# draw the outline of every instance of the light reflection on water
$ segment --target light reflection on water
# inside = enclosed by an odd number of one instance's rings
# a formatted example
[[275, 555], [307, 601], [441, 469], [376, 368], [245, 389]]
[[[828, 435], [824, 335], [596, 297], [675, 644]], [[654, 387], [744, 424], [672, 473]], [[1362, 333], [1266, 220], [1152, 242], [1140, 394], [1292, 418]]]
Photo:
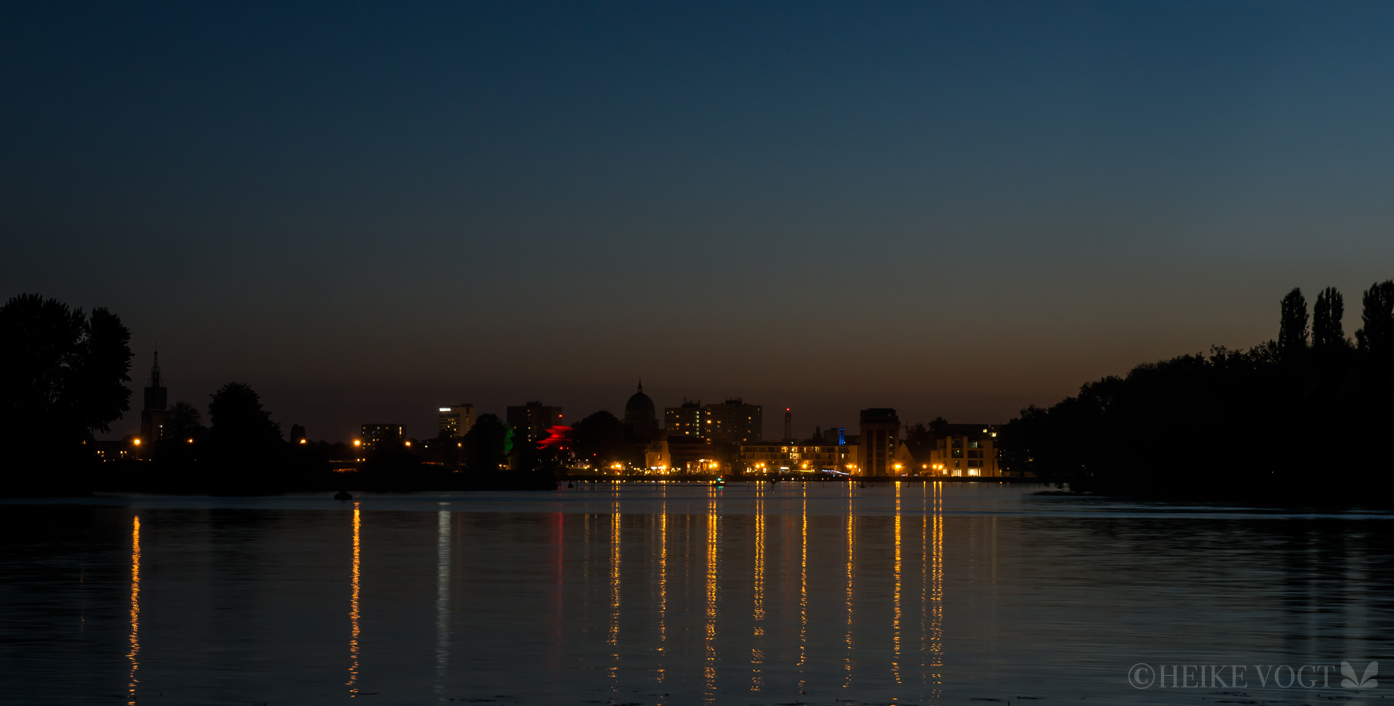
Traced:
[[130, 663], [130, 671], [128, 682], [129, 706], [134, 706], [138, 685], [137, 673], [139, 666], [138, 658], [140, 651], [139, 635], [140, 613], [140, 521], [137, 515], [133, 520], [131, 543], [130, 617], [129, 651], [127, 655]]
[[360, 604], [360, 533], [361, 521], [359, 503], [355, 502], [353, 506], [352, 521], [352, 552], [351, 577], [351, 592], [349, 612], [350, 629], [349, 648], [350, 660], [348, 685], [350, 698], [358, 694], [357, 684], [359, 668]]
[[437, 514], [438, 533], [437, 548], [436, 634], [436, 679], [434, 692], [440, 700], [446, 698], [446, 680], [450, 647], [449, 607], [450, 602], [451, 528], [452, 513], [448, 510], [439, 510]]
[[[0, 560], [0, 701], [31, 703], [331, 702], [369, 697], [408, 705], [490, 698], [490, 703], [834, 703], [834, 699], [927, 704], [1028, 697], [1146, 704], [1216, 701], [1214, 690], [1134, 690], [1125, 681], [1132, 663], [1289, 663], [1394, 661], [1391, 516], [1374, 512], [1306, 514], [1217, 506], [1167, 506], [1033, 495], [1021, 488], [907, 483], [868, 486], [808, 484], [649, 485], [603, 483], [550, 493], [369, 496], [348, 504], [307, 496], [259, 499], [110, 497], [69, 504], [5, 502]], [[1253, 694], [1300, 703], [1323, 694], [1249, 690]], [[1360, 696], [1334, 687], [1324, 697]]]

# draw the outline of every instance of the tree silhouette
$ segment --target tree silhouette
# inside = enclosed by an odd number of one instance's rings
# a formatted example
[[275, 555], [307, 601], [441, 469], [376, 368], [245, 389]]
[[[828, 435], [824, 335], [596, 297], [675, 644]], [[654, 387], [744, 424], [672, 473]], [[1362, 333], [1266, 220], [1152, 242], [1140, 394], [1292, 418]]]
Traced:
[[166, 416], [166, 428], [168, 437], [180, 443], [187, 443], [189, 439], [198, 439], [206, 430], [202, 424], [201, 413], [191, 404], [184, 401], [179, 401], [169, 409]]
[[905, 428], [905, 440], [907, 444], [931, 444], [935, 436], [926, 424], [920, 423], [914, 424], [907, 424]]
[[1394, 280], [1388, 280], [1382, 283], [1373, 284], [1362, 296], [1362, 327], [1356, 334], [1358, 348], [1382, 356], [1390, 355], [1394, 350]]
[[1280, 330], [1277, 343], [1280, 357], [1287, 359], [1295, 358], [1308, 347], [1308, 314], [1306, 302], [1299, 288], [1295, 288], [1282, 299]]
[[206, 448], [199, 456], [200, 465], [210, 472], [210, 482], [215, 493], [259, 493], [285, 490], [292, 481], [286, 474], [289, 466], [289, 447], [282, 439], [279, 424], [273, 422], [269, 412], [263, 408], [258, 394], [245, 383], [229, 382], [211, 395], [209, 410], [210, 429]]
[[251, 387], [243, 383], [229, 382], [210, 396], [209, 416], [212, 427], [209, 440], [217, 447], [263, 448], [281, 442], [280, 426], [271, 420], [269, 412], [263, 409], [259, 396]]
[[[1045, 409], [1030, 406], [1006, 426], [1000, 436], [1004, 469], [1070, 485], [1075, 490], [1127, 495], [1280, 501], [1287, 503], [1390, 503], [1391, 497], [1381, 492], [1394, 468], [1386, 440], [1394, 422], [1394, 383], [1388, 350], [1394, 325], [1394, 284], [1373, 286], [1365, 295], [1365, 321], [1359, 350], [1346, 346], [1337, 326], [1340, 297], [1328, 289], [1321, 298], [1321, 340], [1328, 346], [1319, 355], [1299, 355], [1306, 321], [1300, 293], [1295, 290], [1284, 299], [1281, 338], [1239, 352], [1214, 347], [1209, 355], [1189, 355], [1134, 367], [1125, 377], [1109, 377], [1081, 386], [1079, 393]], [[1313, 483], [1313, 474], [1337, 463], [1343, 471], [1340, 483]]]
[[39, 462], [74, 461], [83, 456], [83, 445], [95, 431], [109, 431], [109, 424], [129, 409], [130, 391], [125, 387], [130, 367], [129, 333], [116, 315], [101, 307], [88, 314], [34, 293], [13, 297], [0, 310], [0, 437], [6, 441], [2, 463], [11, 468], [24, 468]]
[[1314, 348], [1322, 350], [1349, 345], [1343, 331], [1344, 306], [1342, 294], [1335, 287], [1327, 287], [1318, 294], [1313, 310], [1312, 344]]
[[581, 420], [572, 424], [575, 456], [578, 460], [590, 463], [595, 467], [607, 465], [618, 457], [623, 433], [621, 422], [611, 413], [603, 410], [594, 413]]
[[928, 427], [931, 434], [935, 436], [941, 436], [946, 435], [949, 427], [949, 422], [941, 416], [938, 416], [929, 422]]
[[497, 472], [504, 459], [504, 444], [508, 429], [497, 416], [492, 414], [481, 414], [463, 439], [466, 463], [472, 474], [492, 474]]

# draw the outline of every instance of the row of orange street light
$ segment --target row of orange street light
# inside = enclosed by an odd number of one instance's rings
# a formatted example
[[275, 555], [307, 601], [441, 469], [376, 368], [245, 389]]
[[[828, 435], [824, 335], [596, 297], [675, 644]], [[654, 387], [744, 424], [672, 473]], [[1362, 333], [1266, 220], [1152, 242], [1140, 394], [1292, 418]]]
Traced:
[[[134, 446], [139, 446], [142, 444], [142, 440], [138, 436], [131, 439]], [[302, 445], [307, 444], [307, 439], [302, 438], [297, 442]], [[194, 443], [194, 438], [188, 438], [185, 442], [190, 444]], [[361, 445], [359, 441], [355, 440], [354, 445], [356, 446]], [[409, 440], [405, 445], [410, 446]]]
[[[718, 470], [718, 462], [703, 459], [698, 462], [704, 466], [705, 470]], [[922, 464], [922, 468], [927, 469], [941, 470], [945, 468], [944, 464]], [[648, 469], [664, 475], [671, 470], [666, 466], [658, 466]], [[611, 470], [620, 471], [626, 470], [624, 464], [617, 462], [611, 466]], [[756, 469], [760, 472], [768, 472], [765, 462], [761, 462], [756, 465]], [[361, 439], [354, 439], [352, 443], [355, 448], [362, 447], [363, 443]], [[138, 436], [132, 439], [133, 446], [140, 446], [143, 442]], [[897, 463], [892, 466], [898, 471], [903, 470], [903, 464]], [[302, 438], [297, 442], [303, 446], [308, 443], [306, 438]], [[413, 443], [409, 440], [404, 440], [404, 446], [410, 448]], [[808, 462], [803, 462], [802, 469], [806, 471], [809, 467]], [[853, 463], [846, 466], [850, 470], [855, 471], [856, 467]], [[193, 444], [195, 439], [188, 438], [186, 443]], [[790, 469], [781, 466], [781, 471]], [[457, 443], [457, 447], [462, 447], [463, 443]], [[996, 438], [996, 432], [991, 435]]]

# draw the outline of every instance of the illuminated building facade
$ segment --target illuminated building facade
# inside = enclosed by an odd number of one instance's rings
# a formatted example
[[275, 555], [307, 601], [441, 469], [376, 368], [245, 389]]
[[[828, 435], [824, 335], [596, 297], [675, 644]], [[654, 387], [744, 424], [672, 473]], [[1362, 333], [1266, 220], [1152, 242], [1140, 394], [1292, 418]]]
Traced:
[[549, 437], [549, 428], [562, 424], [562, 408], [544, 405], [538, 401], [532, 401], [520, 406], [508, 406], [506, 413], [506, 422], [514, 430], [515, 438], [520, 438], [532, 442], [537, 442]]
[[645, 464], [648, 471], [666, 474], [699, 474], [718, 473], [723, 471], [711, 445], [703, 440], [690, 437], [671, 435], [655, 440], [648, 445], [645, 455]]
[[900, 422], [895, 410], [888, 408], [872, 408], [860, 411], [860, 463], [856, 475], [879, 476], [893, 475], [898, 452]]
[[762, 406], [744, 403], [740, 398], [731, 398], [719, 404], [702, 405], [698, 402], [685, 400], [680, 407], [665, 408], [665, 431], [668, 436], [680, 436], [705, 440], [713, 444], [729, 444], [736, 445], [758, 442], [763, 438]]
[[665, 409], [665, 428], [667, 436], [679, 436], [700, 439], [704, 438], [702, 426], [703, 414], [700, 402], [684, 400], [680, 407], [669, 407]]
[[400, 424], [378, 423], [362, 424], [360, 428], [360, 437], [362, 451], [365, 455], [383, 446], [403, 443], [405, 439], [405, 426]]
[[136, 456], [136, 450], [140, 447], [133, 445], [133, 439], [129, 438], [121, 440], [108, 440], [84, 441], [85, 446], [90, 445], [97, 459], [105, 462], [116, 461]]
[[474, 404], [459, 404], [450, 406], [443, 406], [438, 408], [438, 435], [443, 435], [448, 438], [457, 439], [466, 435], [474, 425], [476, 414]]
[[810, 473], [824, 471], [847, 472], [855, 457], [855, 447], [841, 445], [804, 442], [800, 443], [774, 442], [757, 442], [740, 445], [740, 462], [746, 471], [756, 473], [787, 472], [806, 472]]
[[928, 468], [921, 471], [928, 474], [955, 477], [1000, 477], [1001, 473], [996, 445], [996, 428], [991, 425], [956, 424], [948, 426], [942, 434], [936, 435], [927, 462]]
[[763, 437], [763, 429], [762, 406], [744, 403], [740, 398], [732, 398], [718, 404], [707, 405], [702, 408], [702, 437], [713, 444], [731, 444], [736, 445], [760, 441]]

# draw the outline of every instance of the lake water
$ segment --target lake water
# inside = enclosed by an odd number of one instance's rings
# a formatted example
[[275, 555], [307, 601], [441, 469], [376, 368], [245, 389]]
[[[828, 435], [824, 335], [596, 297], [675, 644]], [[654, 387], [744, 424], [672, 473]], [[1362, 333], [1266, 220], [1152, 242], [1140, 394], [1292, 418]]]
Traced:
[[[314, 495], [248, 499], [143, 496], [0, 504], [0, 702], [31, 704], [438, 704], [740, 704], [1237, 703], [1390, 703], [1394, 696], [1394, 517], [1380, 513], [1305, 514], [1218, 506], [1147, 505], [1037, 494], [1042, 488], [980, 484], [732, 484], [720, 489], [703, 485], [593, 483], [548, 493], [366, 495], [351, 503]], [[1360, 678], [1376, 659], [1387, 669], [1356, 690], [1341, 687], [1340, 662], [1347, 661]]]

